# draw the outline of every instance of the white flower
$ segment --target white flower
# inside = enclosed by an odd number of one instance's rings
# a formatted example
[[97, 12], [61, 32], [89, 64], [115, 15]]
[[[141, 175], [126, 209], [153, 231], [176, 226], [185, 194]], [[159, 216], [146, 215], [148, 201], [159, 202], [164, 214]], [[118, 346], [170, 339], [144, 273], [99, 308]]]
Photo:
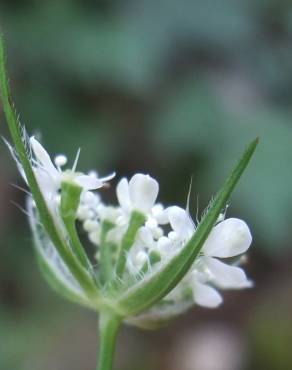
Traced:
[[[222, 297], [215, 288], [216, 287], [223, 289], [240, 289], [249, 287], [253, 284], [247, 278], [245, 272], [239, 267], [226, 264], [218, 259], [234, 257], [246, 252], [250, 245], [252, 240], [250, 230], [244, 221], [234, 218], [230, 218], [218, 223], [213, 229], [205, 242], [200, 255], [195, 263], [191, 273], [191, 283], [195, 302], [200, 305], [208, 307], [217, 307], [222, 301]], [[168, 234], [168, 238], [163, 237], [163, 244], [169, 248], [170, 240], [179, 249], [184, 246], [196, 231], [195, 226], [187, 211], [179, 207], [174, 206], [169, 208], [168, 213], [170, 224], [173, 230]]]
[[127, 256], [127, 268], [131, 274], [137, 274], [146, 262], [149, 263], [149, 255], [151, 251], [156, 249], [156, 242], [153, 237], [152, 231], [146, 226], [142, 226], [139, 230], [134, 244], [129, 252]]
[[177, 206], [173, 206], [168, 209], [168, 213], [169, 221], [173, 231], [169, 233], [169, 235], [170, 239], [174, 240], [181, 241], [184, 243], [188, 241], [191, 238], [195, 231], [195, 226], [190, 216], [187, 211]]
[[191, 275], [193, 276], [191, 281], [193, 294], [193, 298], [196, 303], [201, 306], [211, 308], [215, 308], [219, 306], [223, 301], [222, 297], [218, 291], [213, 287], [207, 284], [206, 275], [200, 273], [194, 270]]
[[158, 182], [148, 175], [136, 174], [131, 178], [129, 182], [125, 177], [118, 183], [117, 190], [117, 196], [119, 203], [122, 208], [126, 213], [130, 213], [131, 211], [136, 210], [146, 214], [150, 212], [155, 203], [158, 194], [159, 188]]
[[252, 281], [248, 280], [244, 271], [242, 268], [235, 266], [229, 265], [215, 258], [209, 257], [202, 257], [202, 262], [207, 270], [209, 274], [210, 282], [222, 289], [238, 289], [247, 288], [252, 286]]
[[56, 195], [61, 186], [62, 181], [68, 180], [72, 181], [81, 187], [85, 191], [101, 188], [105, 182], [111, 180], [115, 175], [115, 173], [103, 178], [99, 178], [94, 174], [86, 175], [82, 173], [76, 172], [76, 167], [78, 159], [79, 153], [78, 153], [73, 169], [64, 171], [60, 168], [67, 163], [67, 158], [63, 155], [55, 157], [55, 163], [54, 165], [49, 155], [42, 145], [32, 136], [30, 139], [30, 144], [34, 155], [33, 164], [35, 174], [39, 185], [46, 199], [51, 199]]
[[148, 217], [148, 219], [154, 219], [157, 224], [160, 225], [165, 225], [169, 224], [169, 209], [172, 207], [169, 207], [165, 208], [162, 204], [158, 203], [152, 207], [150, 216], [149, 214]]
[[[252, 239], [249, 228], [244, 221], [235, 218], [231, 218], [223, 221], [214, 227], [206, 241], [202, 249], [203, 256], [199, 258], [197, 264], [199, 264], [202, 272], [206, 275], [205, 281], [193, 279], [193, 287], [194, 299], [197, 304], [209, 307], [217, 307], [222, 301], [220, 294], [214, 287], [225, 289], [241, 289], [251, 287], [252, 283], [248, 280], [244, 271], [240, 267], [229, 265], [217, 259], [216, 257], [223, 258], [227, 258], [237, 256], [247, 251], [251, 243]], [[208, 285], [211, 283], [213, 286]]]
[[214, 227], [204, 245], [203, 249], [203, 253], [207, 256], [222, 258], [226, 258], [233, 257], [246, 252], [250, 245], [252, 241], [252, 237], [249, 229], [246, 223], [239, 219], [234, 218], [230, 218], [221, 222]]

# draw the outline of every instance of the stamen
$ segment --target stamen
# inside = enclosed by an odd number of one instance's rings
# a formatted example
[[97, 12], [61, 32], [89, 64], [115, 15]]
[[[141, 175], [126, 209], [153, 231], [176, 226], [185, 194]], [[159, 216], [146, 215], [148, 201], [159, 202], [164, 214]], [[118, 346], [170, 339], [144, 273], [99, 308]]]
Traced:
[[68, 159], [67, 158], [65, 155], [59, 155], [55, 157], [54, 162], [55, 164], [58, 168], [59, 169], [67, 164]]
[[73, 172], [77, 171], [76, 170], [80, 155], [81, 149], [80, 147], [77, 152], [76, 156], [72, 169]]

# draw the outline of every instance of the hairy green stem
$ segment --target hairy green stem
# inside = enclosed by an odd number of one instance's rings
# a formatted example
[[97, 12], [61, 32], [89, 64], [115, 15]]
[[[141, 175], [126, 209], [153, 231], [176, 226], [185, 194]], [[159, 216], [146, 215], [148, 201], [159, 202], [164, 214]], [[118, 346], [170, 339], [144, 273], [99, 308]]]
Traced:
[[5, 53], [3, 37], [0, 33], [0, 95], [9, 130], [11, 134], [19, 160], [20, 161], [26, 176], [27, 181], [36, 204], [41, 222], [65, 264], [67, 265], [70, 271], [79, 283], [85, 290], [90, 297], [94, 296], [98, 299], [99, 293], [98, 288], [90, 275], [83, 267], [75, 255], [73, 254], [64, 237], [59, 230], [49, 209], [43, 194], [40, 189], [32, 167], [28, 152], [24, 129], [20, 124], [11, 99], [5, 63]]
[[119, 318], [109, 313], [104, 313], [104, 312], [100, 314], [99, 327], [100, 346], [99, 351], [99, 358], [98, 363], [97, 370], [111, 370], [113, 365], [113, 361], [118, 331], [120, 327], [121, 321]]

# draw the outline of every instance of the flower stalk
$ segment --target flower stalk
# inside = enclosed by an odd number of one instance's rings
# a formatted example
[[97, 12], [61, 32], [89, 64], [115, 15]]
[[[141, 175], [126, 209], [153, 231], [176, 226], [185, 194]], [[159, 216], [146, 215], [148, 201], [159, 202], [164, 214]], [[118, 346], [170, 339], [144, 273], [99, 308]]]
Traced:
[[129, 225], [127, 230], [123, 238], [122, 238], [120, 250], [116, 266], [116, 278], [121, 279], [123, 275], [125, 269], [127, 258], [127, 254], [130, 250], [134, 243], [137, 233], [139, 229], [145, 222], [145, 216], [141, 213], [137, 211], [133, 211], [131, 215]]
[[70, 182], [63, 182], [61, 185], [61, 195], [60, 214], [63, 221], [66, 229], [71, 238], [72, 247], [78, 259], [85, 269], [91, 272], [94, 276], [91, 264], [81, 243], [76, 228], [76, 215], [79, 205], [82, 188]]
[[111, 370], [113, 365], [114, 354], [115, 350], [118, 332], [121, 324], [121, 320], [116, 316], [105, 312], [101, 312], [99, 320], [99, 336], [100, 340], [99, 351], [99, 356], [97, 370]]
[[113, 255], [114, 251], [113, 250], [115, 246], [107, 241], [107, 237], [110, 230], [114, 228], [114, 224], [112, 222], [105, 220], [102, 224], [101, 228], [100, 247], [100, 278], [101, 284], [104, 284], [113, 280], [113, 270], [114, 266]]

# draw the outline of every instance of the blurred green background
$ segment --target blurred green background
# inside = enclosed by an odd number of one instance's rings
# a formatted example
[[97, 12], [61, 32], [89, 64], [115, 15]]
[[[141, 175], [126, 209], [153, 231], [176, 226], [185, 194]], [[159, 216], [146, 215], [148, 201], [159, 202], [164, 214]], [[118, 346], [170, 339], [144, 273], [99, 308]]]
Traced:
[[[165, 203], [184, 205], [191, 176], [201, 212], [218, 188], [246, 144], [256, 136], [260, 136], [261, 142], [253, 161], [232, 198], [228, 215], [244, 218], [253, 230], [254, 241], [246, 268], [256, 287], [250, 291], [226, 293], [223, 307], [215, 311], [197, 308], [158, 332], [144, 332], [126, 327], [121, 333], [115, 369], [128, 370], [160, 369], [171, 370], [288, 370], [292, 368], [292, 299], [291, 200], [292, 178], [292, 3], [287, 0], [123, 0], [0, 0], [0, 24], [7, 42], [10, 77], [16, 105], [30, 133], [41, 133], [45, 144], [51, 153], [65, 152], [73, 159], [78, 146], [82, 148], [80, 168], [86, 169], [97, 168], [102, 175], [115, 170], [121, 176], [129, 176], [138, 171], [150, 173], [159, 180], [161, 187], [160, 199]], [[94, 368], [96, 347], [96, 315], [62, 301], [52, 292], [40, 276], [34, 259], [31, 238], [25, 215], [9, 201], [24, 205], [24, 194], [10, 185], [23, 185], [4, 144], [0, 148], [0, 370], [89, 370]], [[2, 112], [0, 134], [8, 137]], [[102, 196], [113, 202], [114, 194], [111, 188]], [[195, 195], [192, 206], [196, 208]]]

